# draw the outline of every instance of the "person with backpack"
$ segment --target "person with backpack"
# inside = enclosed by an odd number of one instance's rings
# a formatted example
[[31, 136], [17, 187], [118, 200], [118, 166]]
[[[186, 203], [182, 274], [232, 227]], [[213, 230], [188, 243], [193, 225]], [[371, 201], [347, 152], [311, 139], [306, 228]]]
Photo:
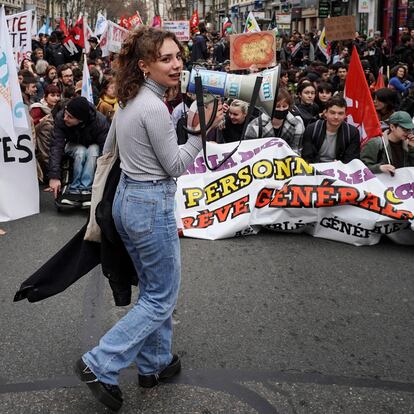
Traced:
[[319, 120], [307, 126], [304, 133], [303, 140], [302, 156], [307, 162], [312, 163], [340, 161], [347, 163], [360, 157], [360, 135], [358, 129], [345, 121], [346, 117], [346, 109], [347, 105], [345, 99], [334, 95], [326, 104], [326, 108], [324, 112], [325, 120]]
[[414, 124], [410, 115], [404, 111], [397, 111], [392, 114], [389, 119], [390, 126], [388, 130], [384, 131], [383, 138], [377, 137], [370, 139], [361, 151], [361, 159], [373, 173], [380, 173], [382, 172], [394, 175], [397, 168], [408, 167], [414, 166]]

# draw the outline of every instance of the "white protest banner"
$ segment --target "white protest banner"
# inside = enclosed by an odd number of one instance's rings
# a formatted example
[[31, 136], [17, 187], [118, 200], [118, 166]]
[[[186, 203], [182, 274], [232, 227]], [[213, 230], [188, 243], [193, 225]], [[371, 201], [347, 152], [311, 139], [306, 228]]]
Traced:
[[[218, 171], [208, 172], [201, 153], [178, 181], [178, 188], [176, 197], [178, 224], [183, 230], [184, 236], [213, 240], [257, 233], [263, 227], [277, 231], [290, 232], [306, 232], [314, 236], [359, 245], [369, 245], [377, 243], [383, 233], [399, 243], [411, 243], [405, 232], [414, 230], [413, 190], [404, 189], [405, 200], [389, 196], [388, 187], [359, 160], [354, 160], [348, 164], [337, 162], [310, 165], [300, 157], [280, 138], [264, 138], [256, 140], [243, 141], [238, 150]], [[208, 143], [207, 150], [210, 163], [215, 166], [233, 149], [234, 143], [224, 144]], [[410, 168], [402, 184], [414, 177], [414, 168]], [[393, 183], [398, 193], [399, 189], [398, 180]]]
[[98, 12], [96, 22], [94, 35], [97, 36], [99, 36], [103, 34], [106, 28], [107, 22], [107, 20], [104, 15], [100, 12]]
[[33, 145], [28, 120], [28, 114], [23, 104], [17, 76], [16, 64], [14, 60], [11, 41], [8, 31], [3, 5], [0, 12], [0, 133], [0, 222], [12, 220], [39, 212], [39, 194]]
[[109, 52], [119, 53], [123, 42], [128, 35], [129, 31], [109, 20], [108, 19], [107, 24], [105, 31], [102, 35], [100, 41], [100, 45], [102, 52], [103, 57], [109, 56]]
[[189, 21], [185, 20], [182, 20], [178, 21], [163, 21], [162, 24], [163, 29], [171, 32], [174, 33], [179, 41], [189, 41], [190, 39], [190, 28]]
[[83, 70], [82, 79], [82, 85], [81, 96], [86, 98], [91, 104], [94, 104], [92, 87], [92, 83], [88, 66], [87, 62], [87, 58], [85, 54], [84, 56]]
[[23, 12], [7, 16], [6, 15], [7, 24], [9, 32], [11, 38], [12, 46], [16, 62], [19, 65], [25, 57], [31, 58], [30, 57], [32, 50], [31, 40], [32, 32], [32, 10]]

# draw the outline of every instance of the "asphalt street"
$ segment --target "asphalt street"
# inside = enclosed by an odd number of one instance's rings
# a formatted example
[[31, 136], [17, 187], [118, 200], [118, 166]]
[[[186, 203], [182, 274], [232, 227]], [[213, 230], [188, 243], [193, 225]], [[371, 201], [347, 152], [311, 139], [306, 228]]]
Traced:
[[[280, 413], [285, 414], [332, 413], [363, 414], [414, 413], [414, 293], [413, 247], [401, 246], [386, 240], [375, 246], [357, 247], [303, 235], [266, 232], [255, 236], [217, 241], [181, 239], [183, 269], [181, 293], [174, 317], [175, 327], [174, 349], [182, 358], [183, 372], [171, 382], [147, 391], [138, 387], [135, 368], [131, 367], [122, 373], [121, 384], [125, 399], [121, 413]], [[13, 298], [21, 283], [67, 242], [86, 221], [86, 212], [59, 213], [54, 209], [50, 194], [41, 193], [41, 214], [0, 225], [8, 233], [0, 238], [1, 303], [0, 336], [0, 414], [45, 413], [102, 413], [109, 412], [93, 399], [86, 387], [77, 380], [72, 369], [74, 362], [85, 351], [96, 344], [102, 334], [128, 310], [114, 306], [108, 283], [97, 268], [61, 294], [38, 303], [21, 302], [13, 303]]]

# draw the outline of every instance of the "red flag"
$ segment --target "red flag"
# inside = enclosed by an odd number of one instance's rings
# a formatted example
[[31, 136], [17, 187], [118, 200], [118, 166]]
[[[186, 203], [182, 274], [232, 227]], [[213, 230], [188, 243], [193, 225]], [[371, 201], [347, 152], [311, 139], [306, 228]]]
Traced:
[[130, 29], [134, 29], [138, 27], [143, 24], [143, 22], [140, 15], [138, 11], [136, 11], [136, 13], [129, 18], [128, 21]]
[[74, 43], [83, 48], [85, 47], [84, 25], [84, 20], [82, 16], [76, 21], [76, 22], [72, 29], [71, 29], [69, 33], [70, 37], [72, 37]]
[[199, 18], [198, 11], [196, 8], [193, 13], [190, 19], [190, 30], [191, 34], [193, 34], [198, 31], [199, 22]]
[[159, 15], [155, 15], [153, 18], [152, 25], [150, 26], [155, 27], [160, 27], [162, 26], [161, 17]]
[[359, 129], [361, 140], [361, 145], [364, 145], [370, 138], [382, 135], [380, 122], [374, 106], [374, 104], [356, 48], [354, 45], [353, 51], [345, 84], [344, 96], [347, 103], [347, 117], [350, 124], [355, 126]]
[[63, 18], [61, 16], [60, 20], [59, 29], [63, 32], [65, 36], [68, 36], [69, 33], [67, 27]]
[[379, 70], [378, 76], [375, 84], [374, 85], [374, 91], [376, 91], [379, 89], [385, 88], [385, 84], [383, 74], [383, 68], [382, 66]]
[[128, 18], [124, 16], [121, 16], [119, 24], [120, 26], [128, 30], [130, 29], [130, 23]]

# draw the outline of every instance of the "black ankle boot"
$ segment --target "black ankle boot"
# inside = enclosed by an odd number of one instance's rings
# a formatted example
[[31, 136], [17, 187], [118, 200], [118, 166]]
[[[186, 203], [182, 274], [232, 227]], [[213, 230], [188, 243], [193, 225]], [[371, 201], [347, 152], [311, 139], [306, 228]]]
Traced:
[[140, 386], [146, 388], [151, 388], [159, 384], [161, 380], [170, 378], [179, 373], [181, 369], [181, 363], [180, 359], [178, 355], [174, 355], [172, 360], [169, 365], [157, 374], [147, 375], [138, 375], [138, 381]]
[[79, 379], [87, 385], [97, 400], [109, 408], [114, 411], [118, 411], [122, 406], [123, 402], [122, 393], [119, 387], [116, 385], [109, 384], [99, 381], [95, 375], [90, 369], [83, 361], [84, 360], [80, 359], [75, 363], [75, 372]]

